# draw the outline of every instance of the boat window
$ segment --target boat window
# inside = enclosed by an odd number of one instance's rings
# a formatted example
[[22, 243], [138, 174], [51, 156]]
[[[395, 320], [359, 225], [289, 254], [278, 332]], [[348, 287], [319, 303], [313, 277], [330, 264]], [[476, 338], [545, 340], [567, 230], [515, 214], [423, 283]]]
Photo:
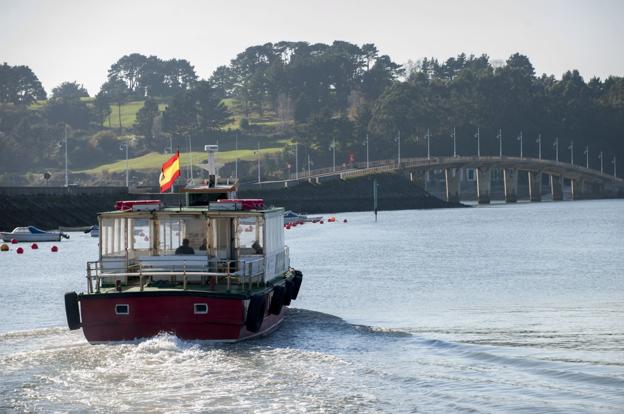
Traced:
[[125, 256], [127, 245], [127, 222], [125, 218], [105, 218], [107, 219], [102, 219], [101, 226], [102, 243], [101, 248], [103, 256]]
[[128, 245], [130, 250], [132, 250], [134, 255], [148, 254], [151, 247], [152, 233], [149, 219], [128, 219]]
[[263, 221], [261, 217], [244, 217], [239, 220], [237, 228], [238, 236], [238, 245], [241, 255], [245, 255], [262, 254], [264, 250], [263, 229], [262, 225]]
[[118, 315], [128, 315], [129, 313], [129, 305], [127, 304], [116, 304], [115, 307], [115, 313]]
[[207, 314], [208, 312], [208, 305], [205, 303], [195, 303], [194, 306], [194, 314]]
[[175, 254], [175, 250], [182, 245], [182, 243], [185, 238], [189, 239], [189, 245], [194, 249], [196, 254], [199, 254], [205, 235], [205, 221], [198, 217], [178, 217], [174, 218], [161, 218], [159, 221], [159, 255], [171, 255]]

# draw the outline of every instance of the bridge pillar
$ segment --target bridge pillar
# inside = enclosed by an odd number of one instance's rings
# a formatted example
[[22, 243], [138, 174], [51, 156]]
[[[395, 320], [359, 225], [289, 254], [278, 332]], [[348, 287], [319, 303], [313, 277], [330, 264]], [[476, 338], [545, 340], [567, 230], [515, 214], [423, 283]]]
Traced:
[[550, 184], [552, 197], [553, 201], [563, 201], [563, 177], [556, 175], [550, 175]]
[[449, 202], [460, 202], [460, 178], [459, 169], [452, 168], [445, 169], [446, 199]]
[[517, 190], [518, 184], [517, 186], [518, 181], [517, 170], [505, 168], [503, 171], [504, 184], [505, 196], [505, 202], [517, 202]]
[[491, 169], [486, 167], [480, 167], [476, 169], [477, 181], [477, 199], [479, 204], [490, 204], [491, 173]]
[[534, 201], [542, 201], [542, 173], [539, 171], [529, 171], [529, 200]]
[[542, 173], [538, 171], [528, 171], [529, 191], [529, 197], [531, 202], [537, 201], [541, 201], [541, 193]]
[[577, 178], [575, 179], [571, 179], [571, 191], [573, 200], [580, 200], [585, 199], [590, 197], [590, 191], [589, 186], [584, 179]]

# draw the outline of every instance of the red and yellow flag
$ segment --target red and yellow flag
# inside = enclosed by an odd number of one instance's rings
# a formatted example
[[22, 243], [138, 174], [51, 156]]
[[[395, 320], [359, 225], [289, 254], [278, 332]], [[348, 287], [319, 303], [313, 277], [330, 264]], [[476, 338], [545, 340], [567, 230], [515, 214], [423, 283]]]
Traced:
[[160, 185], [160, 191], [165, 192], [170, 189], [176, 179], [176, 178], [180, 176], [180, 170], [179, 151], [162, 165], [161, 173], [159, 181]]

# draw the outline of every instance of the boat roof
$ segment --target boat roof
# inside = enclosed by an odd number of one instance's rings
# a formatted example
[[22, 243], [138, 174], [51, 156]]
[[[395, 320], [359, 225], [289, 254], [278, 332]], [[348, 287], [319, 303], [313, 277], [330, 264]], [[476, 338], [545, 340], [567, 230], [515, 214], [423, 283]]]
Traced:
[[272, 207], [255, 210], [211, 210], [206, 206], [196, 206], [192, 207], [176, 207], [162, 208], [157, 210], [149, 211], [116, 210], [98, 213], [102, 216], [124, 216], [147, 217], [151, 216], [153, 213], [171, 215], [206, 214], [207, 216], [222, 217], [257, 216], [274, 213], [282, 213], [283, 215], [284, 208], [280, 207]]

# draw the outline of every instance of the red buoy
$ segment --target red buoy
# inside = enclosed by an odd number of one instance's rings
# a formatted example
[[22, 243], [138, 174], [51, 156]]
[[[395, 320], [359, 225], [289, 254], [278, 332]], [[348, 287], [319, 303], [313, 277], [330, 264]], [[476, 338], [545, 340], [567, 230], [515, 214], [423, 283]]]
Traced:
[[36, 243], [32, 243], [31, 245], [31, 249], [35, 250], [38, 249], [38, 245]]
[[324, 221], [322, 220], [321, 219], [319, 223], [321, 224], [324, 224]]
[[51, 248], [51, 252], [58, 252], [58, 247], [55, 245], [54, 244]]
[[20, 248], [17, 248], [16, 252], [18, 253], [16, 254], [22, 254], [24, 253], [24, 249], [22, 247], [18, 247]]
[[12, 240], [11, 238], [11, 242], [12, 244], [16, 244], [19, 242], [17, 240], [13, 238]]

